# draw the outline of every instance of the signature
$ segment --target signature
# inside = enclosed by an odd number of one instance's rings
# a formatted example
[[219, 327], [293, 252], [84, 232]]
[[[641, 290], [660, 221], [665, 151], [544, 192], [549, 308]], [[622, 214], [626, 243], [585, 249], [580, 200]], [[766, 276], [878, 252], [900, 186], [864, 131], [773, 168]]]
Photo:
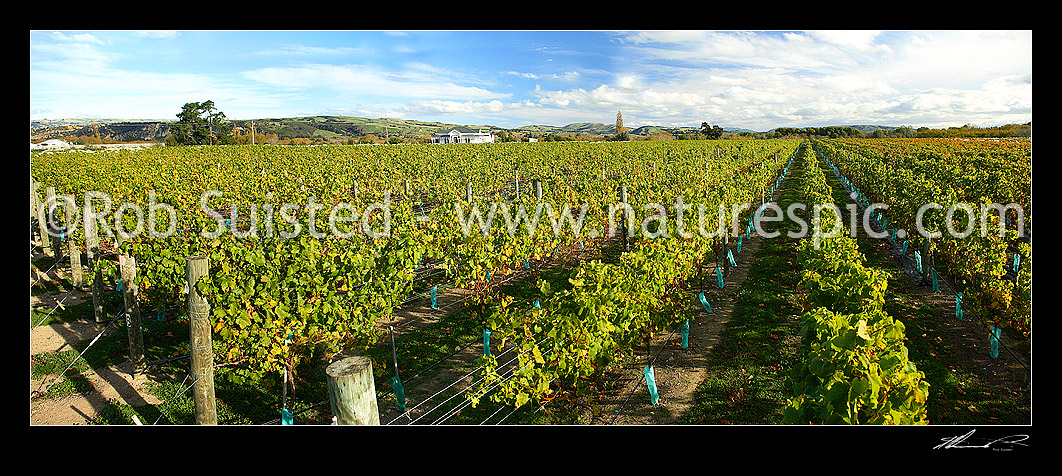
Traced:
[[1002, 445], [1007, 446], [1017, 445], [1020, 446], [1027, 446], [1024, 441], [1028, 440], [1029, 435], [1013, 435], [990, 440], [982, 439], [970, 439], [976, 430], [972, 430], [964, 435], [944, 438], [941, 439], [942, 443], [932, 449], [969, 448], [977, 448], [986, 449], [996, 445], [997, 447]]

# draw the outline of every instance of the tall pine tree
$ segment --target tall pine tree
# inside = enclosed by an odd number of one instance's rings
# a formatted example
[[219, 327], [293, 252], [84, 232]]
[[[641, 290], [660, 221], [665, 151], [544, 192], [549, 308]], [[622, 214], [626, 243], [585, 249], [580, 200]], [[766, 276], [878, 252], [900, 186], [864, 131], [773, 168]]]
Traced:
[[615, 140], [620, 141], [624, 141], [629, 140], [629, 136], [623, 124], [622, 113], [618, 111], [617, 114], [616, 125], [616, 129]]

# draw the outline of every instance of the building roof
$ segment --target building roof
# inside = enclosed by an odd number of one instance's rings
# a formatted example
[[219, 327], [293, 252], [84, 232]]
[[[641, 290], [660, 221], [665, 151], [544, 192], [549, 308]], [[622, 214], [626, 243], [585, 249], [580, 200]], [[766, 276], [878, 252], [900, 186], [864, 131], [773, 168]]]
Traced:
[[435, 135], [448, 135], [455, 131], [462, 134], [475, 134], [480, 133], [481, 129], [477, 130], [464, 126], [458, 126], [436, 132]]

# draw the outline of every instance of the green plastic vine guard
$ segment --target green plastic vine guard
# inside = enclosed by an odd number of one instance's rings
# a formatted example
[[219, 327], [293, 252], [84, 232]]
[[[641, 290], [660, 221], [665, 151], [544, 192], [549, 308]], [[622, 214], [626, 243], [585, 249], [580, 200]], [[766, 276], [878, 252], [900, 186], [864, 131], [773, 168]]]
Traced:
[[437, 291], [438, 285], [433, 285], [430, 291], [431, 304], [431, 308], [433, 309], [437, 309]]
[[534, 305], [535, 308], [539, 308], [541, 309], [540, 301], [539, 300], [535, 300], [533, 305]]
[[[286, 408], [282, 408], [281, 423], [283, 425], [293, 425], [293, 414]], [[285, 339], [284, 346], [289, 345], [293, 338], [294, 332], [290, 330]], [[283, 405], [286, 405], [286, 392], [288, 376], [287, 370], [285, 368], [284, 377], [285, 396]]]
[[491, 356], [490, 349], [490, 337], [491, 333], [490, 329], [483, 329], [483, 356]]
[[707, 301], [705, 296], [703, 292], [699, 292], [699, 299], [706, 312], [712, 312], [711, 309], [710, 305]]
[[916, 264], [917, 269], [919, 273], [923, 272], [922, 266], [922, 262], [920, 252], [916, 250], [914, 253]]
[[739, 238], [737, 245], [737, 252], [741, 252], [742, 245], [743, 241], [743, 236], [739, 236], [738, 238]]
[[999, 338], [1000, 338], [1002, 329], [996, 326], [993, 326], [990, 332], [990, 343], [991, 347], [990, 352], [990, 356], [993, 358], [998, 358], [998, 354]]
[[160, 306], [156, 315], [156, 318], [158, 322], [163, 322], [165, 319], [165, 308]]
[[[737, 266], [734, 258], [732, 253], [729, 249], [728, 252], [728, 258], [731, 266], [735, 267]], [[739, 250], [738, 250], [740, 253], [740, 243], [739, 246]]]
[[908, 248], [908, 242], [906, 239], [902, 244], [902, 250], [901, 254], [906, 254], [906, 252]]
[[116, 287], [116, 291], [117, 291], [121, 292], [123, 289], [122, 279], [120, 278], [119, 277]]
[[1013, 259], [1012, 270], [1016, 273], [1019, 271], [1020, 267], [1021, 256], [1019, 254], [1015, 253]]
[[659, 397], [657, 390], [654, 373], [652, 365], [644, 367], [643, 372], [644, 373], [650, 395], [651, 403], [652, 405], [656, 405], [658, 401]]
[[681, 331], [682, 341], [681, 348], [684, 349], [688, 348], [689, 324], [689, 319], [687, 319], [682, 326]]
[[963, 297], [961, 292], [956, 292], [956, 303], [955, 314], [957, 319], [963, 319], [963, 313], [961, 305]]
[[721, 272], [721, 271], [717, 266], [716, 271], [717, 283], [719, 288], [721, 289], [724, 287], [724, 283], [723, 278]]
[[936, 269], [931, 269], [930, 272], [932, 279], [933, 292], [938, 292], [940, 291], [937, 274], [935, 270]]
[[398, 375], [396, 375], [390, 378], [390, 385], [394, 391], [399, 408], [401, 412], [405, 412], [406, 410], [404, 388]]

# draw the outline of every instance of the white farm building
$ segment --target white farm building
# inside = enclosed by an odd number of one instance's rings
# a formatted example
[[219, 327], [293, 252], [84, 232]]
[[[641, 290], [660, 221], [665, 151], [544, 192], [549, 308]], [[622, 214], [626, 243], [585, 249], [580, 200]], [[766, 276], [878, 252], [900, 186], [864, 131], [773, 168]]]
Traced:
[[58, 139], [51, 139], [38, 143], [39, 144], [30, 143], [30, 150], [60, 150], [69, 149], [73, 146], [65, 141]]
[[495, 140], [493, 134], [480, 129], [476, 130], [463, 126], [459, 126], [437, 132], [433, 136], [431, 140], [432, 144], [461, 143], [493, 143]]

